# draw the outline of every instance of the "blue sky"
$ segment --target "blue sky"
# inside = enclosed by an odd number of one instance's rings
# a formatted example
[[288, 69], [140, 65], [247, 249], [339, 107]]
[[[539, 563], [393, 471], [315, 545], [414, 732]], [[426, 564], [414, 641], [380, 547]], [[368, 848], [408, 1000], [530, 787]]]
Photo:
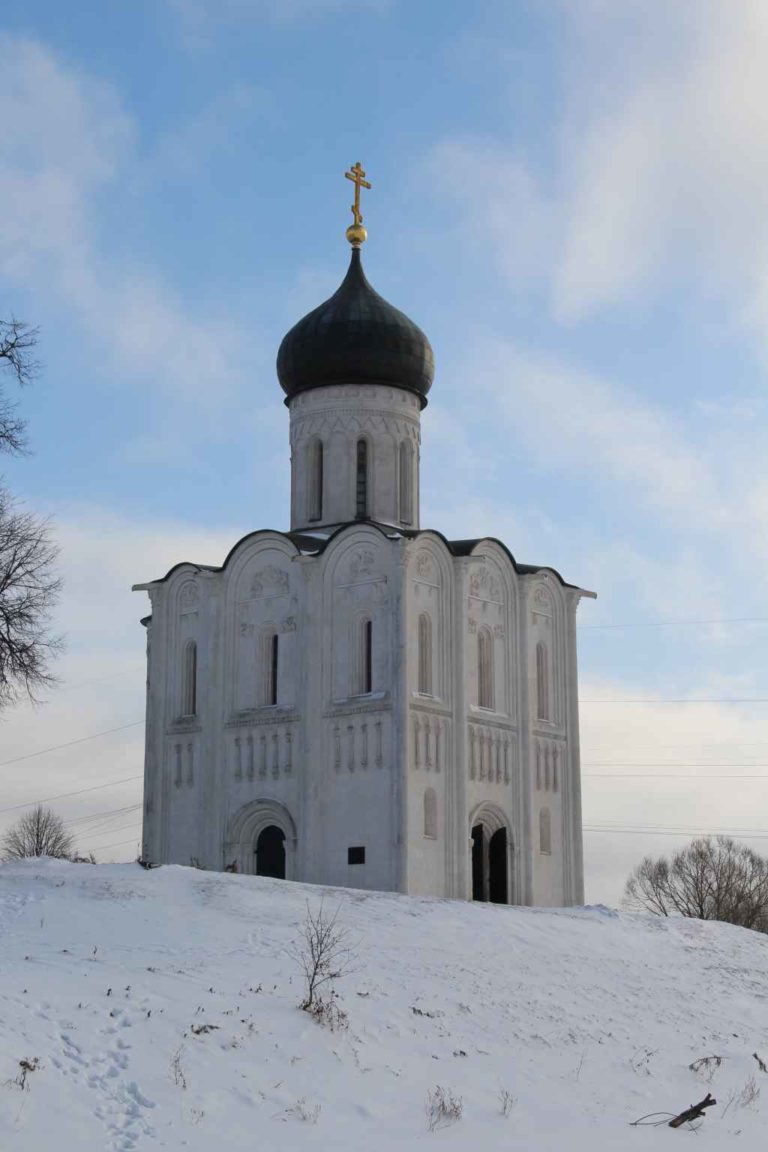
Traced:
[[[551, 564], [600, 596], [580, 610], [586, 822], [589, 827], [767, 829], [765, 781], [738, 779], [761, 771], [768, 748], [768, 705], [718, 702], [767, 695], [765, 599], [768, 276], [768, 14], [758, 0], [603, 0], [464, 3], [426, 0], [184, 0], [99, 4], [5, 0], [0, 28], [4, 132], [0, 155], [0, 311], [40, 325], [44, 374], [23, 397], [35, 455], [3, 464], [6, 482], [35, 508], [54, 515], [67, 584], [60, 622], [69, 637], [61, 690], [40, 710], [19, 709], [3, 718], [4, 807], [141, 772], [141, 727], [20, 762], [16, 757], [141, 719], [143, 599], [128, 590], [183, 557], [217, 563], [245, 530], [288, 525], [287, 417], [273, 368], [282, 333], [336, 288], [346, 268], [350, 189], [342, 172], [360, 158], [374, 186], [363, 207], [370, 236], [363, 259], [374, 286], [427, 330], [436, 352], [437, 376], [423, 423], [423, 523], [454, 535], [497, 534], [521, 560]], [[68, 799], [61, 808], [106, 856], [131, 852], [136, 815], [137, 782]], [[619, 831], [587, 833], [588, 896], [616, 900], [623, 875], [642, 854], [675, 846], [675, 837]], [[634, 771], [723, 775], [709, 782], [626, 776]]]

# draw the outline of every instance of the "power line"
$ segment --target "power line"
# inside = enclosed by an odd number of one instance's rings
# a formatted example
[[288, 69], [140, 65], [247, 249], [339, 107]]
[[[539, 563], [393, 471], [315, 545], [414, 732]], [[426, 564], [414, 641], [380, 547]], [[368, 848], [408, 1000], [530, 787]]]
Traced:
[[116, 810], [110, 814], [90, 823], [82, 824], [75, 828], [70, 825], [66, 826], [68, 832], [76, 837], [90, 837], [94, 835], [99, 835], [102, 831], [111, 832], [115, 830], [115, 822], [130, 816], [133, 819], [141, 819], [140, 813], [142, 808], [141, 803]]
[[746, 779], [756, 779], [768, 781], [768, 774], [730, 774], [724, 773], [700, 775], [677, 773], [588, 773], [582, 773], [582, 777], [598, 778], [633, 779], [637, 778], [650, 779], [683, 779], [695, 782], [703, 780], [725, 779], [729, 780]]
[[134, 722], [85, 736], [71, 741], [17, 757], [0, 763], [0, 767], [9, 765], [65, 748], [69, 747], [137, 726], [141, 725], [145, 723], [144, 719]]
[[[691, 743], [681, 743], [646, 745], [632, 745], [637, 751], [648, 750], [654, 751], [658, 749], [675, 748], [701, 748], [701, 749], [722, 747], [737, 748], [760, 746], [760, 747], [768, 745], [768, 740], [764, 741], [743, 742], [728, 740], [720, 741], [702, 741]], [[600, 751], [601, 745], [592, 746], [592, 751]], [[610, 745], [604, 745], [608, 748], [615, 748], [615, 743]], [[589, 742], [582, 741], [582, 747]]]
[[597, 761], [587, 761], [581, 765], [585, 768], [606, 767], [617, 768], [621, 767], [638, 768], [665, 768], [698, 767], [736, 768], [751, 767], [767, 767], [762, 760], [733, 762], [727, 761], [706, 761], [678, 762], [658, 760], [650, 761]]
[[579, 703], [586, 704], [644, 704], [648, 705], [663, 704], [690, 704], [713, 703], [741, 704], [768, 703], [768, 697], [762, 698], [659, 698], [625, 699], [608, 698], [596, 699], [581, 698]]
[[65, 827], [69, 829], [72, 825], [95, 820], [100, 822], [100, 818], [114, 815], [141, 807], [141, 803], [137, 803], [121, 807], [72, 818], [64, 821]]
[[143, 774], [139, 774], [131, 777], [122, 779], [99, 785], [87, 787], [70, 792], [19, 804], [0, 809], [0, 814], [52, 801], [79, 795], [97, 790], [100, 790], [141, 779]]
[[750, 832], [714, 829], [710, 830], [685, 829], [675, 830], [669, 829], [618, 828], [584, 825], [582, 831], [592, 833], [604, 833], [621, 835], [628, 834], [651, 836], [664, 836], [693, 837], [711, 835], [721, 835], [737, 839], [768, 839], [768, 831]]
[[135, 827], [136, 827], [136, 820], [134, 819], [127, 823], [114, 828], [105, 829], [100, 832], [95, 834], [97, 839], [99, 836], [110, 835]]
[[105, 852], [115, 848], [123, 846], [130, 843], [137, 844], [137, 838], [135, 836], [114, 844], [103, 846], [99, 846], [98, 850], [101, 852]]
[[768, 623], [768, 617], [752, 617], [750, 618], [729, 618], [697, 620], [683, 620], [651, 621], [624, 623], [583, 624], [578, 625], [579, 630], [596, 630], [646, 628], [729, 624], [746, 623]]

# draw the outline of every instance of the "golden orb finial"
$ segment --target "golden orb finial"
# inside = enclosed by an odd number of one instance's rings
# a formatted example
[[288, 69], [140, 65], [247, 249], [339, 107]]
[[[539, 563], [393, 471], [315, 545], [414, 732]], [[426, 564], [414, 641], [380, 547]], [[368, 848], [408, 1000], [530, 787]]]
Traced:
[[360, 209], [360, 187], [371, 189], [371, 185], [365, 178], [366, 174], [358, 160], [344, 176], [355, 184], [355, 199], [351, 209], [355, 222], [346, 229], [346, 237], [353, 248], [359, 248], [367, 238], [367, 232], [362, 223], [363, 219]]

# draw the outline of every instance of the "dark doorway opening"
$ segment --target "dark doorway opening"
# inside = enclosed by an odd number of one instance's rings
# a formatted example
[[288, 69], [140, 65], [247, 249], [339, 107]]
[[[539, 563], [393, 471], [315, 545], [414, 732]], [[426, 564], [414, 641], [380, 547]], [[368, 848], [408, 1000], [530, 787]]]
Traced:
[[256, 874], [261, 876], [285, 879], [286, 875], [286, 863], [285, 834], [280, 828], [274, 825], [269, 825], [262, 830], [257, 839], [255, 852], [256, 858]]
[[485, 829], [481, 823], [472, 828], [472, 900], [483, 901], [487, 899], [485, 888]]
[[489, 844], [489, 900], [495, 903], [508, 904], [507, 861], [507, 835], [506, 828], [501, 827], [491, 836]]

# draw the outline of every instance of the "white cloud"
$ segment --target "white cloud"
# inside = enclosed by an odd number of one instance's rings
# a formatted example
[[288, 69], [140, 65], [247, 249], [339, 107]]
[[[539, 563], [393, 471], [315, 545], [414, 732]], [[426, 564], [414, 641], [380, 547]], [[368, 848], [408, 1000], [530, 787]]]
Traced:
[[[144, 719], [145, 634], [139, 620], [150, 611], [146, 594], [131, 592], [131, 584], [158, 578], [180, 560], [221, 565], [231, 546], [244, 533], [234, 525], [216, 532], [199, 530], [178, 522], [136, 522], [103, 508], [79, 506], [62, 509], [55, 521], [55, 536], [60, 545], [64, 591], [54, 627], [66, 633], [67, 649], [57, 668], [62, 684], [39, 709], [22, 705], [3, 714], [3, 808], [141, 774], [143, 770], [143, 728], [139, 725], [64, 749], [57, 746]], [[141, 781], [137, 779], [113, 788], [91, 791], [50, 805], [68, 820], [135, 803], [141, 799]], [[104, 845], [131, 835], [131, 831], [92, 839], [93, 846]], [[19, 813], [0, 814], [0, 830], [13, 822]], [[16, 759], [47, 748], [58, 750], [23, 760]], [[139, 826], [138, 814], [115, 818]], [[124, 858], [133, 852], [133, 844], [122, 850]], [[83, 848], [90, 846], [84, 832]]]
[[765, 130], [765, 109], [768, 104], [768, 8], [759, 0], [683, 0], [675, 5], [658, 0], [589, 1], [563, 6], [564, 110], [556, 138], [560, 142], [551, 170], [538, 169], [503, 138], [450, 137], [437, 142], [426, 162], [429, 171], [438, 173], [441, 195], [454, 197], [462, 211], [461, 229], [476, 247], [480, 239], [513, 290], [524, 291], [537, 281], [549, 283], [554, 315], [570, 323], [611, 304], [638, 298], [668, 283], [687, 296], [718, 304], [722, 324], [744, 324], [767, 356], [768, 310], [768, 134]]
[[[662, 703], [615, 679], [582, 682], [581, 729], [587, 899], [591, 901], [618, 902], [625, 878], [645, 854], [666, 855], [688, 842], [697, 830], [768, 830], [761, 803], [765, 785], [765, 752], [768, 747], [768, 714], [764, 706]], [[705, 680], [691, 685], [686, 697], [758, 695], [756, 691], [742, 692]], [[639, 834], [628, 829], [679, 829], [680, 836]], [[597, 700], [631, 700], [646, 695], [648, 704], [598, 704]], [[766, 841], [756, 838], [751, 845], [765, 855]], [[763, 779], [740, 779], [751, 774]]]
[[464, 208], [457, 231], [463, 242], [476, 253], [492, 252], [495, 263], [506, 279], [508, 291], [529, 292], [531, 280], [544, 279], [557, 255], [558, 222], [554, 203], [526, 164], [501, 148], [498, 141], [466, 137], [443, 139], [431, 149], [423, 166], [430, 184], [439, 189], [442, 202], [450, 197]]
[[168, 0], [169, 6], [180, 22], [185, 41], [189, 46], [198, 47], [209, 39], [212, 31], [220, 26], [256, 22], [265, 22], [275, 24], [287, 24], [318, 20], [346, 11], [361, 12], [384, 12], [390, 5], [392, 0]]
[[[575, 47], [586, 48], [585, 66], [575, 79], [577, 112], [567, 124], [567, 160], [562, 179], [566, 232], [564, 248], [555, 279], [555, 301], [561, 315], [572, 318], [645, 289], [650, 281], [682, 263], [710, 296], [727, 298], [739, 317], [763, 332], [768, 318], [768, 220], [764, 207], [768, 190], [768, 136], [765, 131], [765, 108], [768, 103], [768, 8], [754, 0], [700, 0], [698, 4], [588, 5], [571, 12]], [[638, 50], [633, 64], [621, 72], [612, 57], [627, 58], [630, 45]], [[598, 60], [587, 45], [596, 35], [604, 54]]]
[[0, 158], [0, 212], [4, 233], [0, 257], [0, 275], [53, 297], [59, 306], [70, 310], [95, 345], [107, 351], [115, 371], [127, 379], [178, 394], [202, 407], [219, 406], [223, 388], [236, 387], [241, 378], [244, 337], [226, 317], [193, 314], [155, 266], [137, 268], [107, 260], [99, 251], [98, 226], [100, 197], [125, 175], [136, 158], [136, 129], [112, 87], [60, 62], [45, 46], [5, 34], [0, 40], [4, 66], [0, 74], [0, 104], [4, 110], [3, 152]]
[[474, 345], [467, 357], [467, 365], [471, 364], [476, 388], [484, 390], [493, 411], [524, 439], [533, 456], [550, 468], [574, 468], [620, 482], [639, 506], [663, 510], [690, 523], [691, 517], [704, 526], [719, 528], [728, 521], [728, 511], [721, 498], [710, 461], [689, 444], [684, 431], [671, 416], [616, 385], [553, 358], [531, 354], [501, 339]]

